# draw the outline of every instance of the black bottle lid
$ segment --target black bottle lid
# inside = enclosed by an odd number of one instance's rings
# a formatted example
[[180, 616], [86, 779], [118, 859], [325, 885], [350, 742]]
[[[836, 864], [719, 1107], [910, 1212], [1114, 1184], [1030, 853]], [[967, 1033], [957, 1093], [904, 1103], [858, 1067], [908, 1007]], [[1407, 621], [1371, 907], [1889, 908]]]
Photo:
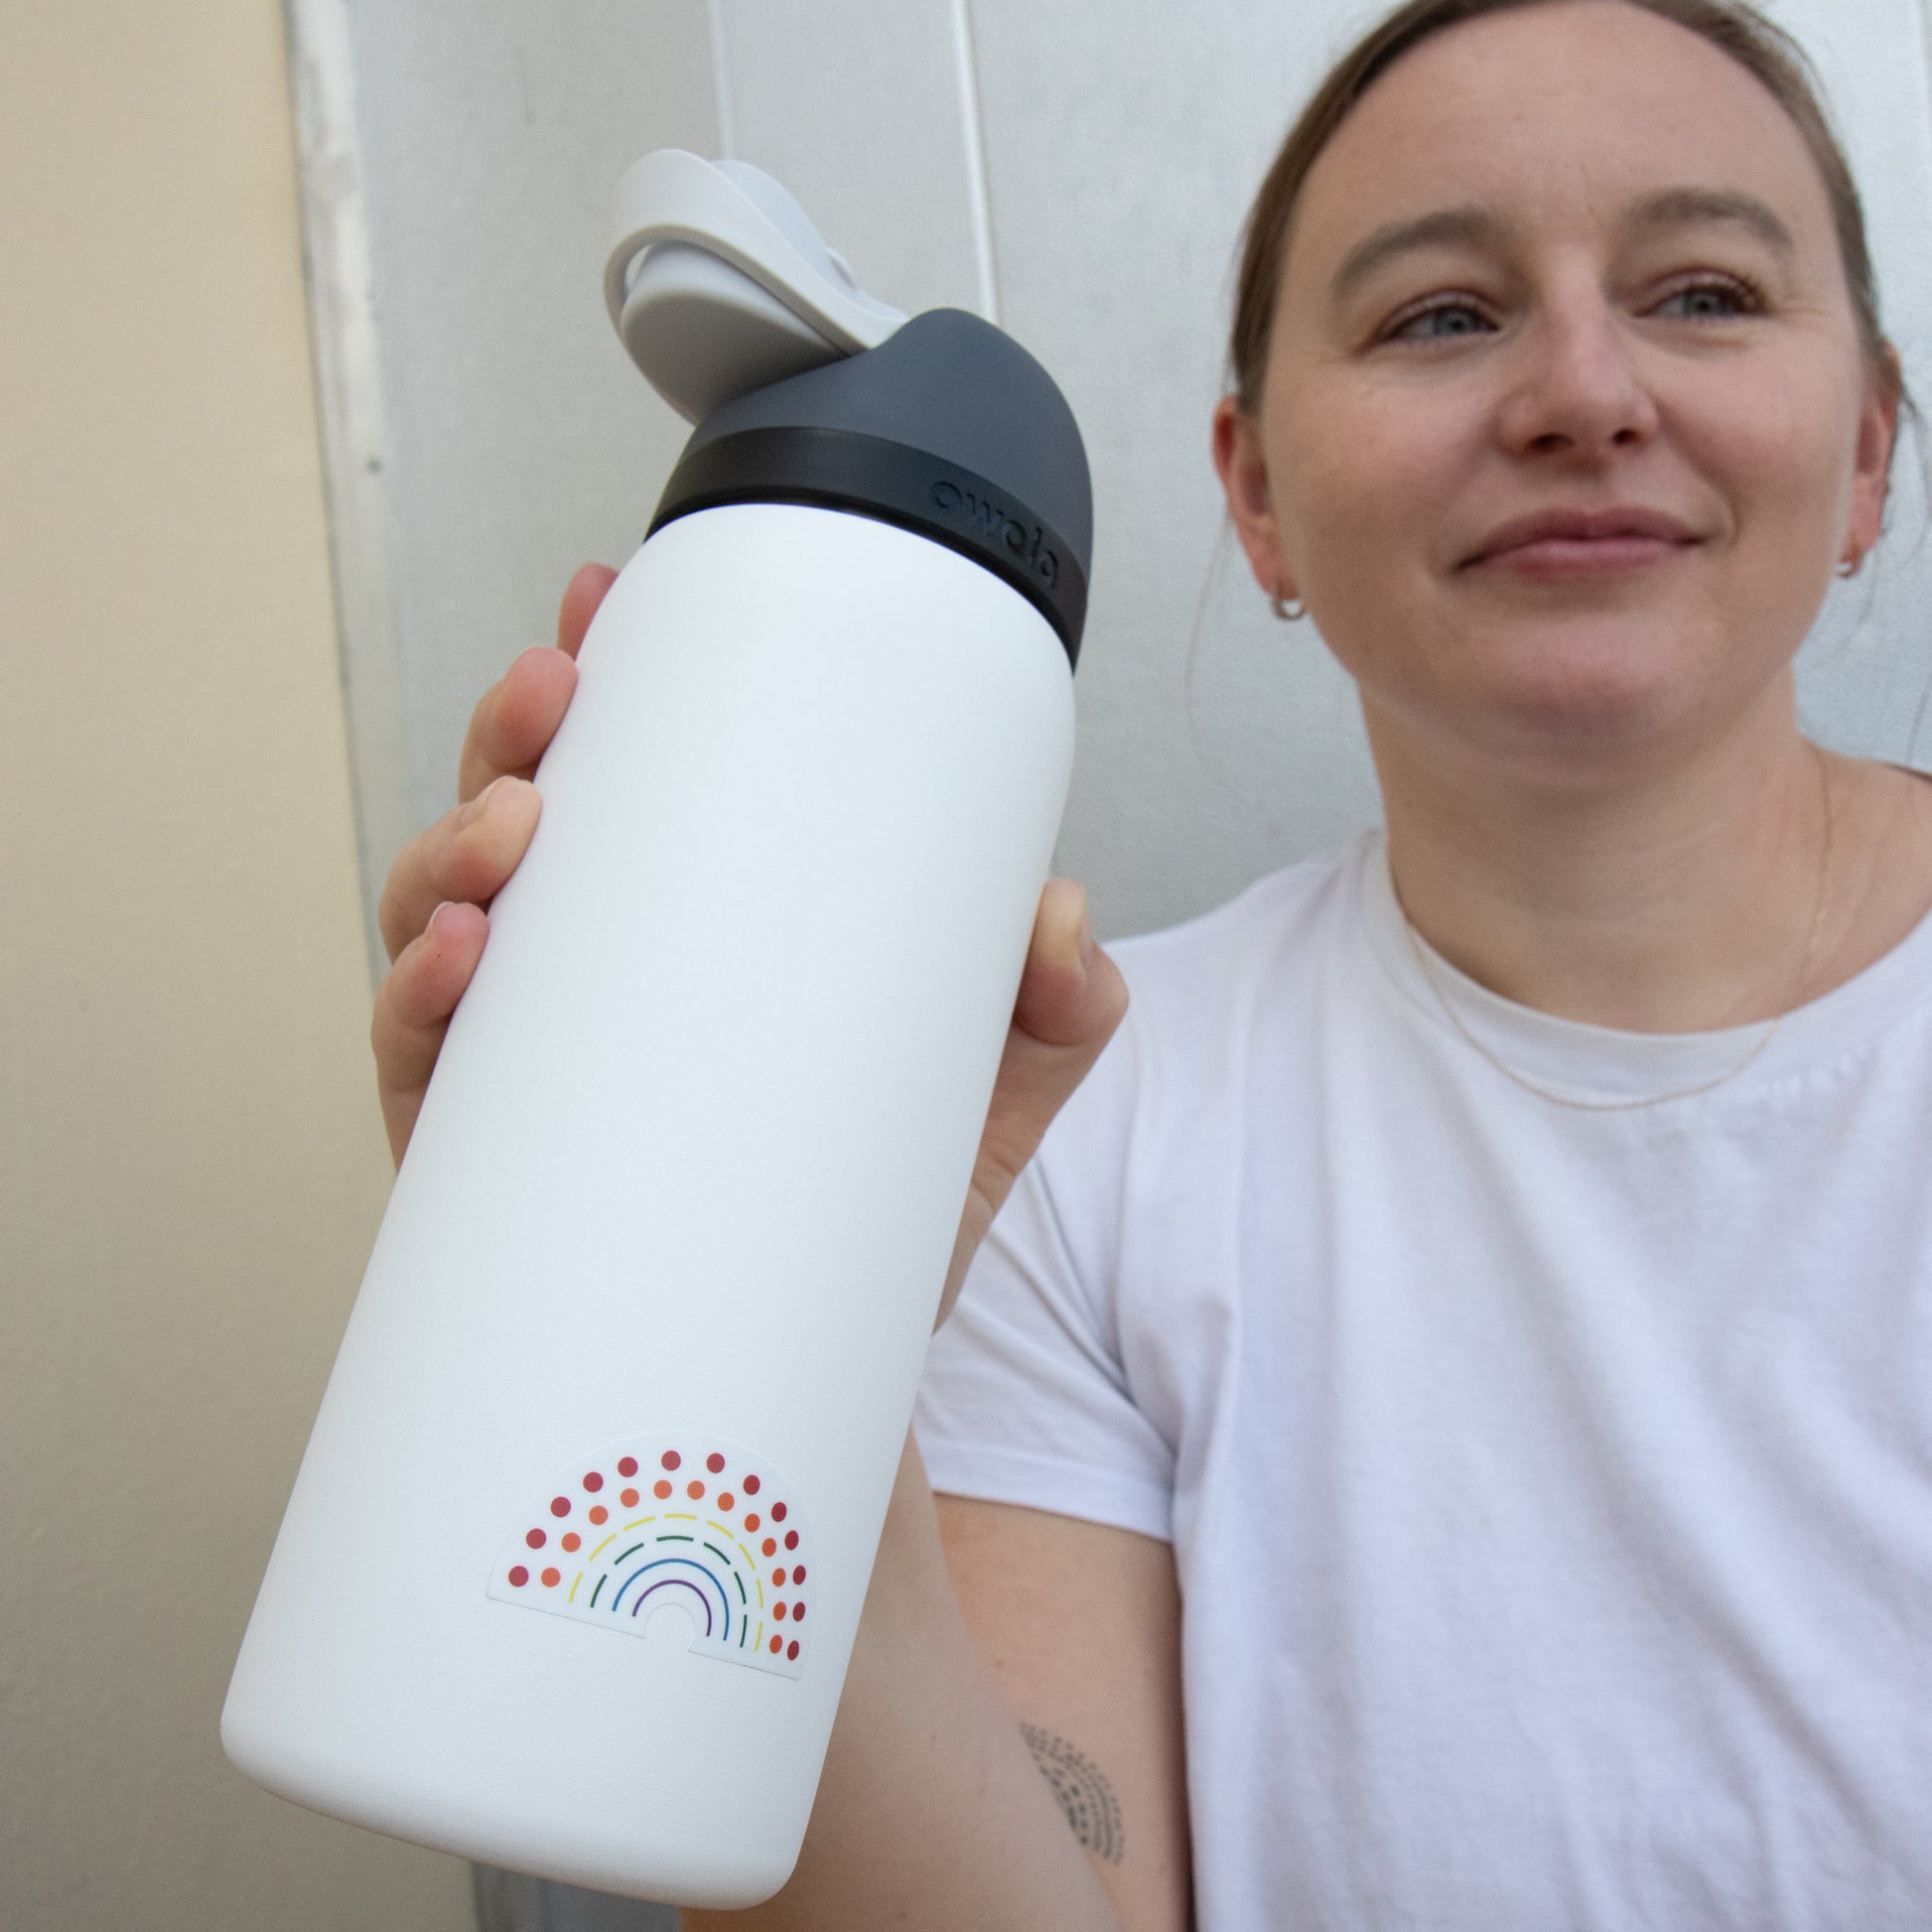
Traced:
[[995, 572], [1042, 612], [1075, 663], [1085, 615], [1092, 523], [1090, 477], [1084, 449], [1071, 409], [1045, 370], [1010, 337], [968, 312], [940, 308], [914, 317], [878, 346], [767, 385], [714, 408], [694, 429], [655, 511], [646, 537], [681, 515], [725, 504], [761, 501], [810, 503], [877, 517], [944, 544]]

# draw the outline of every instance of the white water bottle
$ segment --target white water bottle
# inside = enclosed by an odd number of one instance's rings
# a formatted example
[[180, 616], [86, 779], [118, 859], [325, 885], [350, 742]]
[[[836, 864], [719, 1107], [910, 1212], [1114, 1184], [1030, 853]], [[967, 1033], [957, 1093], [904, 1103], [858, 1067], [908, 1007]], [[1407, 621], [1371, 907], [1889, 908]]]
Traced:
[[639, 549], [590, 626], [572, 706], [537, 774], [544, 812], [527, 856], [492, 907], [489, 945], [449, 1029], [261, 1588], [223, 1713], [223, 1744], [244, 1773], [291, 1799], [402, 1838], [609, 1891], [720, 1908], [753, 1905], [783, 1884], [803, 1838], [1065, 796], [1090, 525], [1087, 468], [1070, 411], [1040, 367], [998, 330], [954, 310], [899, 320], [853, 292], [763, 187], [714, 170], [767, 225], [666, 218], [661, 200], [708, 163], [652, 156], [627, 178], [610, 295], [627, 343], [699, 422]]

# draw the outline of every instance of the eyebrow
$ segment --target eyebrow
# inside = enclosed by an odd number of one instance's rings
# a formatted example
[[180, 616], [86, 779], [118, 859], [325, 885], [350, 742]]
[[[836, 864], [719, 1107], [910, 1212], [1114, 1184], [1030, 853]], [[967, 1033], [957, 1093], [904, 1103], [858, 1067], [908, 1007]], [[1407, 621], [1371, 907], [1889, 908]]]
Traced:
[[[1494, 244], [1508, 226], [1492, 209], [1467, 204], [1382, 226], [1353, 248], [1344, 259], [1331, 284], [1331, 299], [1339, 302], [1394, 257], [1429, 246]], [[1712, 223], [1740, 225], [1782, 255], [1795, 255], [1798, 246], [1788, 225], [1762, 201], [1740, 192], [1683, 187], [1662, 191], [1638, 203], [1625, 217], [1624, 226], [1638, 230], [1656, 230]]]
[[1331, 298], [1338, 302], [1395, 256], [1430, 246], [1449, 244], [1472, 244], [1495, 241], [1505, 225], [1495, 213], [1478, 206], [1463, 206], [1435, 211], [1416, 218], [1384, 225], [1354, 247], [1344, 259], [1331, 284]]
[[1790, 227], [1763, 202], [1744, 193], [1685, 187], [1664, 191], [1638, 204], [1627, 218], [1627, 226], [1654, 229], [1726, 222], [1742, 226], [1781, 255], [1795, 255], [1798, 246]]

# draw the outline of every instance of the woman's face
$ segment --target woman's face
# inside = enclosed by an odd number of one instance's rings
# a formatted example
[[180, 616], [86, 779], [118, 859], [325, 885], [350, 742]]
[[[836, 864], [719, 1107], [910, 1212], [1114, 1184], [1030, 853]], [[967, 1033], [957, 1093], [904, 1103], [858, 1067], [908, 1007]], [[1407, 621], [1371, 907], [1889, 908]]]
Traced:
[[1816, 614], [1835, 562], [1877, 538], [1894, 413], [1865, 367], [1823, 183], [1798, 131], [1759, 81], [1697, 35], [1613, 0], [1577, 0], [1468, 22], [1419, 47], [1374, 83], [1308, 175], [1286, 255], [1262, 399], [1253, 420], [1222, 404], [1215, 451], [1245, 547], [1264, 587], [1308, 602], [1329, 645], [1360, 684], [1379, 752], [1392, 731], [1574, 770], [1585, 746], [1659, 749], [1742, 714], [1782, 676]]

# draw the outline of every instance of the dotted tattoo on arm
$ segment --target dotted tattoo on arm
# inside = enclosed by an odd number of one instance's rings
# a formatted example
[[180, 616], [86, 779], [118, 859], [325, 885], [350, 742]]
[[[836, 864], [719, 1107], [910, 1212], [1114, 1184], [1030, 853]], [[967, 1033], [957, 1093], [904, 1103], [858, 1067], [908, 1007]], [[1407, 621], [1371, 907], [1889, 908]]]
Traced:
[[1037, 1726], [1022, 1723], [1020, 1727], [1037, 1766], [1051, 1788], [1075, 1836], [1083, 1846], [1111, 1863], [1120, 1864], [1125, 1853], [1120, 1807], [1111, 1786], [1095, 1764], [1068, 1741]]

